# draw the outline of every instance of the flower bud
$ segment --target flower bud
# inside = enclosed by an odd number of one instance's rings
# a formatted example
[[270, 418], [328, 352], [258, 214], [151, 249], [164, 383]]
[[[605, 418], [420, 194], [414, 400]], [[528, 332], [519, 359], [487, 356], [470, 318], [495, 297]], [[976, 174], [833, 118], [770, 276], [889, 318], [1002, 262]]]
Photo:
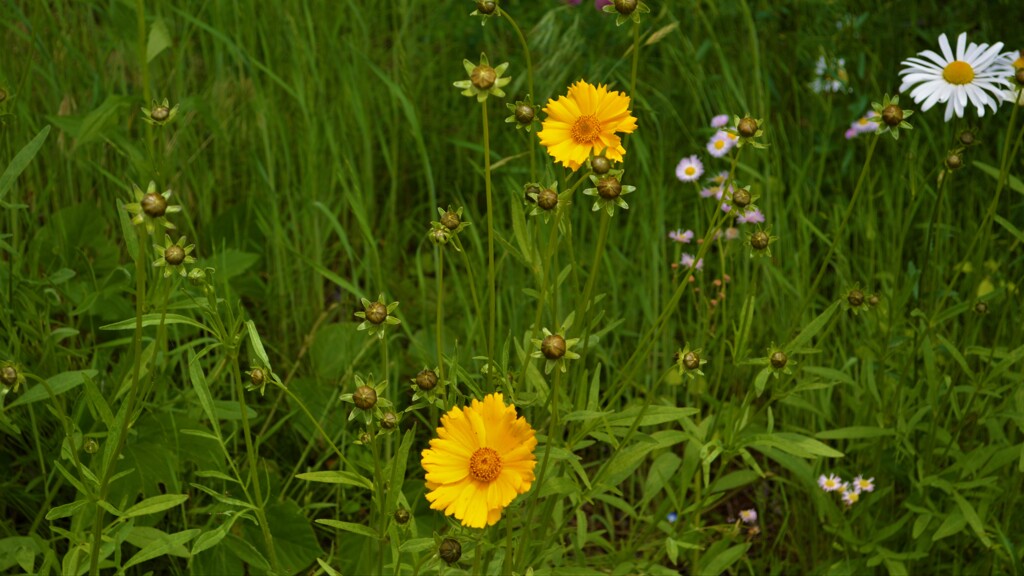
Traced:
[[597, 188], [599, 196], [607, 200], [612, 200], [619, 197], [621, 195], [622, 187], [618, 179], [612, 176], [611, 176], [600, 179], [597, 183]]
[[960, 154], [955, 152], [950, 152], [945, 159], [945, 163], [948, 168], [952, 170], [955, 170], [962, 167], [962, 158]]
[[970, 130], [965, 130], [959, 134], [959, 139], [960, 143], [965, 146], [970, 146], [975, 143], [975, 137], [974, 133]]
[[365, 308], [365, 315], [366, 319], [373, 324], [378, 325], [384, 322], [388, 315], [387, 307], [379, 301], [373, 301]]
[[7, 100], [8, 95], [6, 91], [2, 89], [0, 89], [0, 103], [2, 103]]
[[445, 228], [432, 228], [428, 235], [429, 239], [436, 245], [446, 245], [450, 239], [451, 233]]
[[538, 196], [537, 202], [540, 207], [545, 210], [552, 210], [558, 205], [558, 194], [553, 190], [549, 188], [542, 189]]
[[771, 366], [777, 369], [781, 369], [785, 367], [788, 361], [788, 356], [782, 351], [780, 350], [775, 352], [770, 356], [770, 360]]
[[684, 367], [689, 370], [696, 370], [700, 368], [700, 358], [698, 354], [692, 351], [687, 353], [683, 356], [682, 360]]
[[190, 283], [194, 286], [202, 286], [206, 281], [206, 273], [204, 269], [198, 268], [194, 268], [188, 272], [188, 279]]
[[497, 79], [496, 71], [491, 67], [487, 65], [478, 65], [471, 71], [470, 79], [473, 86], [480, 90], [485, 91], [491, 89], [494, 85]]
[[890, 104], [883, 109], [882, 116], [884, 123], [890, 127], [897, 127], [903, 121], [904, 115], [903, 110], [898, 106], [894, 104]]
[[94, 439], [90, 438], [85, 441], [83, 448], [84, 451], [89, 454], [95, 454], [99, 449], [99, 443]]
[[164, 258], [167, 264], [174, 266], [180, 265], [185, 260], [186, 254], [183, 248], [177, 245], [173, 245], [166, 248], [164, 252]]
[[532, 183], [527, 185], [524, 190], [524, 197], [525, 201], [532, 203], [536, 202], [533, 195], [535, 195], [539, 197], [542, 191], [538, 185]]
[[369, 433], [365, 432], [364, 432], [359, 435], [359, 437], [358, 441], [362, 444], [368, 444], [372, 442], [372, 438]]
[[254, 387], [262, 387], [266, 380], [266, 376], [264, 370], [260, 368], [255, 368], [249, 373], [250, 381]]
[[433, 370], [425, 369], [416, 374], [415, 383], [420, 390], [427, 391], [431, 390], [438, 384], [438, 376]]
[[497, 7], [497, 2], [490, 0], [477, 0], [476, 5], [478, 11], [482, 14], [487, 15], [491, 15], [496, 11]]
[[398, 508], [394, 513], [393, 517], [396, 523], [400, 525], [404, 525], [408, 523], [410, 519], [410, 515], [409, 511], [403, 508]]
[[848, 303], [853, 307], [859, 307], [864, 304], [865, 297], [862, 291], [858, 289], [853, 289], [848, 293], [847, 298]]
[[11, 365], [5, 365], [0, 371], [0, 382], [8, 386], [13, 386], [18, 382], [19, 376], [17, 369]]
[[441, 215], [440, 223], [449, 230], [454, 230], [458, 228], [461, 223], [461, 220], [459, 216], [456, 212], [450, 210]]
[[445, 538], [440, 545], [438, 551], [440, 558], [450, 565], [456, 563], [461, 557], [462, 552], [460, 543], [456, 540], [452, 538]]
[[531, 105], [523, 103], [515, 107], [514, 114], [516, 120], [519, 124], [526, 125], [530, 124], [535, 119], [535, 108]]
[[638, 0], [614, 0], [614, 6], [616, 11], [623, 16], [629, 16], [635, 11], [638, 5]]
[[983, 301], [980, 301], [975, 304], [974, 309], [975, 313], [979, 315], [984, 315], [989, 313], [989, 307], [987, 303]]
[[591, 168], [594, 173], [600, 175], [606, 174], [611, 168], [611, 163], [605, 156], [596, 156], [591, 161]]
[[880, 303], [880, 299], [878, 295], [874, 294], [872, 294], [872, 295], [868, 297], [868, 304], [873, 307], [878, 305]]
[[733, 192], [733, 202], [736, 207], [740, 208], [744, 208], [750, 205], [752, 199], [750, 194], [747, 190], [743, 189], [738, 189]]
[[368, 410], [373, 408], [377, 402], [377, 392], [371, 387], [363, 385], [357, 388], [353, 395], [353, 401], [357, 407], [363, 410]]
[[165, 106], [160, 105], [153, 108], [150, 114], [151, 119], [156, 122], [164, 122], [169, 118], [170, 112], [169, 108]]
[[381, 424], [382, 428], [389, 430], [396, 428], [397, 424], [397, 417], [394, 412], [388, 411], [383, 414], [380, 424]]
[[750, 246], [756, 250], [763, 250], [769, 247], [770, 238], [766, 232], [758, 230], [750, 236]]
[[746, 117], [741, 120], [737, 126], [737, 131], [741, 137], [748, 138], [754, 137], [758, 130], [758, 125], [757, 121], [749, 117]]
[[551, 334], [543, 339], [541, 346], [541, 351], [545, 358], [556, 360], [564, 356], [567, 349], [567, 345], [565, 340], [560, 334]]

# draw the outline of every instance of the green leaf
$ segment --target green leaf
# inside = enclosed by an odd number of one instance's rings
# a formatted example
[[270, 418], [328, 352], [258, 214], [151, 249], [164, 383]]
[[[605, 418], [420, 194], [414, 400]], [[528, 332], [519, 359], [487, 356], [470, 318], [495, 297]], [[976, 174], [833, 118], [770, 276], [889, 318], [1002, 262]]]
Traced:
[[852, 426], [819, 432], [815, 437], [822, 440], [831, 439], [846, 439], [873, 438], [896, 435], [896, 431], [892, 429], [888, 429], [870, 426]]
[[44, 518], [49, 521], [60, 519], [72, 516], [75, 512], [88, 503], [87, 500], [77, 500], [73, 502], [51, 508]]
[[677, 455], [671, 452], [663, 452], [655, 458], [650, 467], [644, 487], [644, 496], [641, 506], [654, 497], [659, 496], [667, 483], [674, 478], [677, 471], [682, 461]]
[[373, 529], [365, 525], [328, 519], [317, 519], [316, 523], [364, 536], [376, 539], [378, 536], [377, 532]]
[[810, 342], [826, 325], [839, 308], [841, 303], [840, 301], [836, 301], [831, 305], [817, 317], [804, 327], [804, 329], [784, 348], [791, 353], [807, 346]]
[[[129, 543], [141, 549], [155, 542], [165, 540], [169, 535], [165, 532], [156, 528], [145, 526], [135, 526], [130, 529], [125, 539]], [[183, 558], [190, 558], [190, 551], [183, 545], [172, 546], [168, 550], [167, 555]]]
[[787, 433], [778, 432], [771, 434], [760, 434], [749, 437], [746, 441], [746, 445], [753, 448], [770, 447], [779, 449], [796, 456], [811, 459], [821, 457], [842, 458], [844, 454], [814, 439], [794, 433]]
[[[286, 575], [298, 574], [311, 565], [317, 557], [321, 556], [324, 552], [318, 543], [314, 529], [295, 501], [287, 500], [266, 507], [266, 515], [273, 539], [273, 543], [281, 572]], [[254, 526], [246, 525], [246, 531], [252, 541], [262, 542], [260, 531]]]
[[197, 359], [194, 351], [190, 349], [189, 356], [189, 373], [192, 384], [204, 413], [210, 422], [214, 429], [216, 436], [221, 437], [219, 421], [216, 416], [214, 405], [214, 401], [205, 377], [205, 374]]
[[993, 544], [992, 540], [986, 535], [984, 524], [975, 508], [958, 492], [954, 491], [952, 495], [962, 513], [965, 520], [973, 529], [986, 548], [991, 548]]
[[37, 153], [46, 139], [50, 131], [50, 126], [48, 125], [40, 130], [33, 139], [18, 152], [8, 165], [0, 177], [0, 202], [5, 197], [18, 177], [25, 169]]
[[[325, 572], [329, 576], [342, 576], [342, 574], [333, 568], [320, 558], [316, 558], [317, 562], [320, 566]], [[432, 542], [434, 540], [428, 539]]]
[[146, 62], [149, 63], [164, 50], [172, 46], [172, 44], [169, 32], [163, 19], [158, 17], [154, 22], [151, 28], [147, 45]]
[[148, 498], [127, 509], [123, 514], [123, 518], [130, 518], [158, 513], [176, 506], [188, 500], [188, 495], [184, 494], [166, 494]]
[[173, 534], [170, 534], [165, 537], [156, 539], [144, 547], [123, 565], [122, 570], [126, 570], [131, 567], [146, 561], [166, 555], [173, 549], [183, 545], [201, 533], [201, 529], [190, 529]]
[[958, 510], [954, 510], [945, 518], [932, 537], [933, 542], [959, 533], [966, 527], [967, 522], [962, 513]]
[[[972, 164], [984, 173], [990, 176], [998, 182], [1000, 172], [998, 168], [989, 165], [978, 161], [973, 161]], [[1007, 174], [1007, 182], [1011, 189], [1021, 194], [1024, 194], [1024, 182], [1011, 174]]]
[[716, 576], [722, 573], [743, 556], [749, 548], [751, 544], [738, 544], [713, 555], [707, 555], [702, 558], [700, 569], [697, 573], [701, 574], [701, 576]]
[[343, 471], [319, 471], [297, 474], [296, 478], [307, 481], [334, 484], [343, 484], [365, 488], [372, 490], [373, 486], [372, 482], [368, 479], [360, 475], [353, 472]]
[[392, 458], [389, 488], [386, 499], [385, 509], [390, 510], [396, 509], [398, 501], [398, 497], [401, 493], [405, 477], [409, 453], [414, 440], [414, 432], [411, 428], [404, 435], [398, 450], [394, 458]]
[[86, 115], [74, 136], [75, 142], [72, 148], [72, 153], [80, 147], [94, 141], [103, 140], [106, 136], [105, 128], [121, 116], [121, 109], [134, 102], [133, 98], [125, 96], [109, 95], [100, 106]]
[[252, 320], [246, 320], [246, 326], [250, 343], [253, 352], [263, 365], [269, 369], [271, 366], [269, 360], [255, 324]]
[[54, 396], [58, 396], [75, 388], [82, 384], [86, 376], [93, 377], [99, 372], [95, 370], [85, 370], [81, 371], [71, 371], [58, 374], [46, 380], [49, 390], [43, 384], [37, 384], [27, 389], [25, 393], [20, 396], [7, 407], [10, 408], [49, 399], [51, 390]]
[[[160, 324], [162, 319], [165, 325], [180, 324], [185, 324], [213, 333], [213, 330], [191, 318], [181, 315], [173, 314], [151, 313], [142, 316], [142, 327], [156, 326]], [[105, 325], [100, 327], [101, 330], [134, 330], [136, 326], [136, 318], [133, 317], [116, 323]]]

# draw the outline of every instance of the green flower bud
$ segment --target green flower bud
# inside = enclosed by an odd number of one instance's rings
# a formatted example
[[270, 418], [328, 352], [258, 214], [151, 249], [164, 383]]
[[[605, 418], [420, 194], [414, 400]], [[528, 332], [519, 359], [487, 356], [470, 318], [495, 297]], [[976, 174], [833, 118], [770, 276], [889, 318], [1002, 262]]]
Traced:
[[371, 387], [363, 385], [357, 388], [353, 395], [353, 403], [359, 408], [363, 410], [370, 410], [377, 404], [377, 392]]

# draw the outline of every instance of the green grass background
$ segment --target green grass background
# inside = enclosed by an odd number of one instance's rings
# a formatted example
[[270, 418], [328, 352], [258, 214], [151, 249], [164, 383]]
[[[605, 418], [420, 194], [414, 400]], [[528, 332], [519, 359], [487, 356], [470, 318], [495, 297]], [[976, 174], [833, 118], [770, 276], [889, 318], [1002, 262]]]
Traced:
[[[552, 513], [540, 528], [514, 523], [518, 542], [539, 572], [694, 573], [1020, 573], [1020, 487], [1024, 460], [1020, 284], [1024, 186], [1012, 179], [996, 210], [1002, 218], [978, 249], [966, 254], [998, 183], [984, 167], [1000, 167], [1011, 109], [944, 125], [938, 108], [910, 118], [915, 130], [879, 141], [857, 207], [821, 285], [809, 292], [863, 166], [868, 137], [845, 141], [844, 128], [898, 84], [899, 61], [935, 44], [940, 32], [1021, 49], [1021, 8], [1012, 2], [680, 2], [654, 2], [644, 20], [635, 108], [640, 128], [628, 139], [625, 182], [638, 188], [614, 220], [599, 269], [600, 317], [590, 317], [600, 338], [565, 380], [567, 408], [633, 414], [641, 405], [701, 407], [700, 415], [643, 426], [638, 459], [626, 463], [617, 447], [631, 421], [607, 429], [568, 428], [543, 501]], [[444, 341], [464, 380], [453, 400], [487, 388], [479, 370], [485, 337], [471, 294], [485, 295], [486, 236], [479, 106], [450, 85], [463, 77], [462, 58], [511, 62], [507, 100], [489, 102], [498, 258], [498, 347], [512, 350], [503, 365], [517, 377], [523, 368], [509, 339], [521, 341], [532, 327], [538, 278], [516, 256], [512, 209], [530, 176], [527, 135], [504, 124], [505, 104], [526, 95], [525, 61], [516, 36], [506, 22], [469, 18], [473, 2], [147, 2], [141, 44], [135, 4], [113, 1], [1, 4], [0, 165], [6, 164], [43, 126], [53, 126], [46, 142], [5, 198], [0, 225], [0, 357], [43, 379], [74, 370], [96, 369], [96, 386], [115, 408], [132, 365], [131, 334], [99, 327], [134, 317], [132, 268], [117, 215], [117, 201], [129, 202], [130, 183], [154, 180], [186, 209], [177, 221], [205, 266], [215, 267], [220, 293], [256, 321], [271, 360], [298, 396], [324, 412], [326, 429], [368, 476], [371, 465], [335, 396], [352, 388], [352, 374], [391, 374], [390, 392], [400, 409], [408, 404], [408, 378], [435, 361], [436, 259], [425, 234], [438, 206], [464, 206], [471, 226], [461, 235], [467, 258], [446, 252]], [[688, 292], [632, 378], [620, 381], [618, 372], [666, 305], [679, 280], [670, 268], [679, 250], [665, 235], [678, 227], [705, 232], [714, 207], [673, 176], [678, 159], [699, 152], [709, 173], [729, 166], [704, 154], [708, 119], [717, 113], [765, 118], [767, 151], [744, 150], [737, 177], [756, 188], [776, 242], [770, 259], [751, 259], [739, 241], [709, 255], [695, 295]], [[289, 549], [292, 574], [323, 560], [346, 574], [370, 570], [363, 536], [310, 527], [313, 517], [365, 522], [369, 495], [293, 480], [294, 473], [338, 465], [307, 419], [274, 391], [250, 401], [271, 493], [272, 532], [299, 534]], [[189, 503], [150, 524], [164, 532], [220, 526], [219, 508], [192, 483], [230, 489], [194, 472], [224, 467], [215, 447], [180, 430], [201, 428], [203, 417], [187, 378], [187, 354], [204, 346], [196, 332], [173, 325], [146, 406], [124, 453], [138, 471], [118, 484], [122, 496], [190, 493]], [[14, 406], [5, 398], [0, 468], [0, 568], [15, 569], [18, 550], [55, 572], [76, 536], [87, 532], [92, 517], [45, 520], [49, 508], [74, 501], [76, 492], [54, 468], [67, 444], [61, 422], [47, 402]], [[556, 96], [577, 78], [629, 89], [631, 30], [591, 7], [508, 0], [501, 4], [525, 30], [535, 66], [536, 103]], [[791, 377], [773, 380], [765, 397], [748, 395], [759, 368], [744, 362], [786, 344], [856, 284], [882, 301], [865, 314], [834, 311]], [[571, 267], [542, 323], [554, 329], [576, 305], [589, 269], [599, 221], [579, 194], [571, 215], [573, 243], [559, 245], [554, 270]], [[242, 520], [230, 538], [189, 560], [187, 551], [129, 569], [195, 573], [237, 572], [260, 533]], [[450, 529], [425, 503], [417, 455], [437, 424], [423, 411], [403, 419], [415, 436], [404, 490], [420, 540]], [[381, 294], [401, 304], [388, 367], [352, 320], [360, 300]], [[171, 127], [155, 130], [155, 162], [147, 150], [139, 56], [159, 28], [171, 43], [149, 63], [150, 94], [181, 105]], [[875, 476], [878, 489], [849, 510], [815, 487], [818, 473]], [[845, 58], [851, 93], [821, 96], [807, 88], [820, 51]], [[777, 432], [815, 438], [846, 455], [841, 460], [755, 445], [754, 437]], [[538, 373], [527, 378], [517, 403], [539, 432], [548, 427], [547, 385]], [[940, 203], [936, 185], [943, 159], [965, 127], [979, 135]], [[63, 397], [78, 434], [103, 440], [106, 429], [77, 388]], [[704, 349], [707, 379], [680, 382], [671, 373], [673, 353], [687, 344]], [[749, 540], [730, 527], [739, 509], [753, 506], [760, 512], [762, 534]], [[229, 385], [210, 381], [232, 430], [239, 410]], [[540, 182], [562, 181], [566, 174], [538, 147]], [[620, 480], [591, 490], [568, 462], [574, 452], [584, 471]], [[937, 209], [930, 277], [920, 278], [929, 222]], [[711, 280], [730, 275], [725, 302], [710, 310]], [[643, 445], [669, 429], [684, 433], [678, 443]], [[531, 219], [529, 238], [543, 246], [548, 230]], [[227, 444], [241, 462], [245, 452], [236, 433]], [[964, 261], [971, 265], [946, 294], [944, 288]], [[504, 551], [499, 543], [489, 571], [499, 571]], [[152, 273], [151, 299], [167, 289]], [[424, 546], [424, 570], [440, 569]], [[698, 462], [717, 448], [702, 479]], [[981, 294], [990, 314], [973, 312]], [[665, 522], [673, 510], [688, 521]]]

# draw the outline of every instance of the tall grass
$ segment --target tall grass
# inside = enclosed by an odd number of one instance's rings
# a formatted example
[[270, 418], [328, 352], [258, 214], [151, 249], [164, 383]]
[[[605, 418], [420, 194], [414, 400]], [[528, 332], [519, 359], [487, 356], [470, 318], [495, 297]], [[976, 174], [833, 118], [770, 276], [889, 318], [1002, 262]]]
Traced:
[[[898, 64], [946, 33], [1020, 49], [1019, 10], [1011, 1], [949, 6], [936, 2], [648, 2], [635, 52], [633, 30], [590, 6], [506, 0], [501, 5], [522, 28], [534, 67], [534, 103], [543, 104], [580, 78], [630, 92], [640, 128], [628, 137], [624, 182], [637, 187], [606, 228], [580, 186], [569, 209], [551, 221], [528, 216], [522, 195], [536, 154], [536, 181], [566, 191], [581, 177], [553, 164], [536, 137], [501, 121], [529, 89], [521, 40], [506, 20], [470, 18], [473, 2], [237, 2], [228, 3], [8, 2], [1, 6], [0, 161], [17, 179], [0, 179], [0, 362], [11, 362], [28, 380], [0, 398], [0, 569], [33, 573], [506, 573], [1021, 573], [1022, 376], [1021, 117], [1006, 104], [996, 115], [944, 123], [938, 110], [916, 113], [902, 136], [842, 138], [847, 126], [898, 85]], [[538, 432], [538, 482], [485, 531], [468, 529], [428, 507], [419, 459], [445, 410], [497, 389], [505, 393]], [[752, 258], [742, 239], [681, 247], [666, 236], [679, 227], [707, 236], [719, 210], [673, 174], [679, 158], [700, 153], [709, 175], [731, 166], [705, 154], [709, 118], [720, 113], [765, 119], [767, 150], [744, 148], [732, 176], [757, 192], [774, 240], [769, 258]], [[172, 219], [196, 249], [208, 283], [165, 279], [151, 266], [163, 233], [139, 238], [120, 207], [151, 179], [185, 210]], [[511, 66], [507, 98], [488, 100], [489, 140], [484, 146], [479, 105], [450, 86], [481, 53]], [[339, 399], [371, 374], [400, 417], [393, 432], [347, 418], [353, 407]], [[569, 336], [583, 338], [566, 375], [549, 374], [527, 355], [543, 327], [555, 331], [575, 311]], [[846, 59], [850, 93], [817, 94], [808, 87], [822, 52]], [[816, 485], [820, 474], [875, 477], [876, 490], [849, 507]], [[356, 330], [362, 298], [401, 302], [383, 341]], [[462, 207], [469, 226], [444, 248], [427, 240], [430, 223], [447, 206]], [[485, 172], [491, 166], [497, 312], [489, 314]], [[423, 368], [441, 368], [444, 384], [430, 401], [412, 400], [412, 378]], [[181, 104], [172, 124], [150, 127], [141, 116], [148, 98]], [[961, 170], [946, 173], [944, 160], [967, 128], [978, 137]], [[680, 375], [674, 354], [700, 348], [703, 376]], [[443, 536], [460, 540], [464, 557], [450, 566], [437, 555]], [[672, 269], [681, 252], [704, 249], [703, 271]], [[788, 353], [792, 374], [770, 369], [769, 356], [776, 347]], [[247, 371], [267, 370], [265, 391], [243, 390]], [[878, 302], [854, 313], [847, 297], [855, 287]], [[497, 326], [489, 373], [482, 374], [491, 321]], [[750, 507], [759, 512], [758, 534], [737, 519]], [[412, 515], [407, 525], [393, 519], [399, 507]]]

